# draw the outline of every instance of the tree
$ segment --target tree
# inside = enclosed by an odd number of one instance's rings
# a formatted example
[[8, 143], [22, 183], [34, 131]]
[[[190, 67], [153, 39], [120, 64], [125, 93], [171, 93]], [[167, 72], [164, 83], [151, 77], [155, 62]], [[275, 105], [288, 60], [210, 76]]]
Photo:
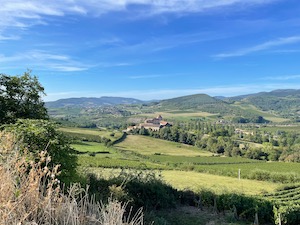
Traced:
[[27, 71], [21, 76], [11, 76], [4, 74], [0, 74], [0, 124], [9, 123], [14, 123], [18, 118], [43, 119], [48, 119], [47, 111], [41, 98], [42, 95], [45, 95], [44, 89], [39, 82], [36, 76], [31, 76], [31, 71]]

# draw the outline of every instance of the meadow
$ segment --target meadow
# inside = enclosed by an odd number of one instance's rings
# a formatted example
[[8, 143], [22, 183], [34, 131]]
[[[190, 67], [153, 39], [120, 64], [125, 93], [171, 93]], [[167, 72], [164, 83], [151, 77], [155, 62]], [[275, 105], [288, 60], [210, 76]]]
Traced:
[[154, 139], [150, 137], [135, 135], [128, 135], [125, 140], [115, 145], [116, 148], [118, 149], [130, 151], [145, 155], [163, 154], [167, 155], [180, 156], [211, 156], [212, 153], [205, 151], [200, 150], [193, 146], [186, 145], [182, 144], [158, 139]]
[[74, 137], [77, 138], [81, 137], [82, 139], [87, 138], [87, 139], [90, 137], [96, 139], [103, 137], [104, 137], [111, 140], [111, 141], [115, 141], [122, 137], [123, 133], [119, 131], [111, 131], [96, 129], [81, 128], [69, 127], [62, 127], [58, 130], [66, 134]]

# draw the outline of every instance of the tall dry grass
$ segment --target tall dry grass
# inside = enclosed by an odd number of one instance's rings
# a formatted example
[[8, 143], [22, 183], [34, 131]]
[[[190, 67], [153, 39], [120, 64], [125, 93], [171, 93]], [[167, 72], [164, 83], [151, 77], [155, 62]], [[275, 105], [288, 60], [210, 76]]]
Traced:
[[42, 224], [77, 225], [143, 225], [143, 212], [140, 210], [134, 214], [126, 212], [127, 204], [114, 200], [109, 200], [106, 205], [97, 202], [87, 194], [87, 189], [83, 189], [77, 184], [73, 184], [68, 190], [66, 195], [60, 188], [59, 180], [55, 177], [59, 174], [58, 166], [51, 170], [47, 166], [51, 160], [46, 151], [42, 151], [39, 155], [38, 161], [32, 159], [32, 157], [27, 149], [20, 149], [18, 142], [12, 134], [2, 132], [0, 135], [0, 176], [1, 180], [0, 185], [0, 225], [31, 224], [31, 225]]

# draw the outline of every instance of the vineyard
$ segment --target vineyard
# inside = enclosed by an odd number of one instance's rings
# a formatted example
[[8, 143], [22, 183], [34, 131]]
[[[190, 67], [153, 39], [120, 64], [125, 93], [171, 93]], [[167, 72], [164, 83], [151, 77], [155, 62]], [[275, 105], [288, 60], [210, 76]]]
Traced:
[[264, 195], [265, 199], [266, 199], [274, 204], [274, 211], [275, 223], [278, 224], [284, 224], [297, 225], [299, 224], [300, 216], [300, 183], [299, 183], [291, 185], [287, 185], [277, 190], [275, 193], [269, 194]]

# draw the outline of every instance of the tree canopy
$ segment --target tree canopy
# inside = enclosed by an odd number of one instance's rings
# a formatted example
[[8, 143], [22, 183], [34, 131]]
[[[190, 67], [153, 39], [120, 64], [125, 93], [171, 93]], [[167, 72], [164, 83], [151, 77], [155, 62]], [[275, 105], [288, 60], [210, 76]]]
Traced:
[[17, 118], [30, 119], [44, 119], [48, 118], [47, 111], [41, 98], [45, 94], [44, 89], [38, 80], [36, 76], [31, 76], [31, 71], [26, 71], [23, 75], [19, 76], [11, 76], [4, 74], [0, 73], [0, 124], [11, 123], [15, 122]]

